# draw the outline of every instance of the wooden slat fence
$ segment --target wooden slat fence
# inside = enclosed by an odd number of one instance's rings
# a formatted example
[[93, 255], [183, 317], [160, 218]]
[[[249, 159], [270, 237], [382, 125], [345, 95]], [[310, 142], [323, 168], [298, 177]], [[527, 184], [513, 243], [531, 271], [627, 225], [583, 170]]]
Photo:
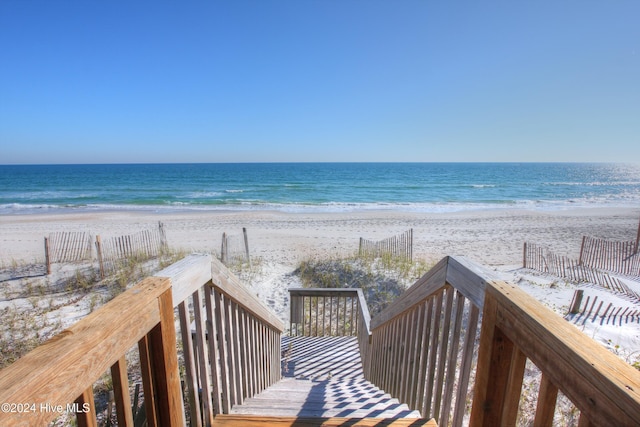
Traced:
[[243, 228], [243, 235], [242, 237], [235, 235], [230, 235], [225, 232], [222, 234], [220, 259], [224, 265], [230, 265], [236, 262], [247, 262], [251, 264], [248, 239], [248, 234], [246, 228]]
[[[0, 371], [0, 402], [16, 403], [16, 410], [0, 410], [0, 426], [45, 425], [60, 416], [69, 413], [76, 417], [78, 426], [97, 426], [96, 404], [93, 393], [93, 385], [107, 370], [112, 380], [118, 426], [139, 426], [141, 419], [134, 419], [134, 409], [139, 405], [131, 403], [127, 361], [131, 357], [125, 355], [132, 349], [137, 352], [140, 361], [139, 374], [142, 380], [144, 410], [135, 414], [145, 414], [147, 426], [186, 426], [187, 412], [190, 426], [212, 425], [215, 414], [229, 413], [230, 408], [262, 390], [280, 379], [280, 341], [283, 324], [219, 262], [208, 255], [191, 255], [129, 289], [60, 334]], [[178, 311], [180, 334], [176, 333], [175, 307]], [[183, 363], [178, 356], [178, 348], [183, 348]]]
[[362, 238], [360, 238], [359, 245], [359, 251], [358, 253], [360, 257], [367, 257], [374, 258], [384, 256], [389, 256], [412, 261], [413, 257], [413, 228], [403, 233], [378, 241], [373, 241]]
[[631, 276], [640, 276], [640, 253], [638, 253], [637, 245], [637, 241], [611, 241], [585, 236], [583, 236], [579, 261], [581, 265], [593, 268]]
[[532, 243], [525, 243], [523, 262], [524, 267], [563, 278], [575, 283], [589, 282], [610, 290], [615, 293], [629, 297], [640, 302], [640, 295], [629, 287], [624, 281], [596, 268], [580, 264], [578, 260], [573, 260], [568, 257], [555, 254], [548, 248]]
[[600, 325], [609, 324], [621, 326], [630, 322], [636, 322], [640, 323], [640, 309], [628, 306], [615, 306], [610, 302], [606, 306], [603, 300], [598, 301], [598, 296], [593, 297], [587, 296], [586, 301], [583, 296], [583, 290], [576, 290], [572, 300], [570, 312], [564, 317], [576, 324], [580, 324], [584, 325], [587, 321], [594, 322], [600, 319]]
[[121, 263], [131, 259], [151, 259], [159, 256], [168, 249], [166, 235], [163, 224], [159, 221], [158, 228], [150, 230], [145, 230], [129, 235], [114, 237], [102, 240], [100, 236], [96, 236], [96, 244], [97, 254], [101, 275], [103, 278], [115, 271], [120, 267]]
[[46, 266], [48, 275], [51, 271], [51, 264], [69, 262], [71, 263], [84, 261], [92, 259], [92, 238], [89, 232], [58, 232], [49, 234], [44, 240]]

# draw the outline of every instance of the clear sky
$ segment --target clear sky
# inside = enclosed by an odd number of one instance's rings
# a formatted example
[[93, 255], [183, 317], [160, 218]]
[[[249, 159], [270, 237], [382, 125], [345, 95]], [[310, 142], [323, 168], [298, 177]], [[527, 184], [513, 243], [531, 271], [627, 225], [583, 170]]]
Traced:
[[0, 164], [25, 163], [366, 161], [640, 161], [640, 0], [437, 1], [371, 0], [140, 1], [98, 0], [0, 0]]

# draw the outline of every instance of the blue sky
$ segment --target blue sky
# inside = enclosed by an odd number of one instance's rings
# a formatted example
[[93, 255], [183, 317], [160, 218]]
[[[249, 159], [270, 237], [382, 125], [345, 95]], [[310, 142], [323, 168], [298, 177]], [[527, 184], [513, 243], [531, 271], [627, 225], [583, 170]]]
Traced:
[[129, 1], [1, 0], [0, 9], [0, 164], [26, 163], [334, 161], [640, 161], [640, 0], [489, 1], [262, 0], [250, 1]]

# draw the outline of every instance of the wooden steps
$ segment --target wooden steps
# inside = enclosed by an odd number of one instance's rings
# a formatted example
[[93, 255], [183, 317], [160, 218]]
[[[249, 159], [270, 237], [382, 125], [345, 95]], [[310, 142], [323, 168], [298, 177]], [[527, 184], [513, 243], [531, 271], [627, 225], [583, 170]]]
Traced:
[[399, 418], [356, 418], [334, 417], [292, 417], [276, 416], [270, 417], [246, 415], [221, 414], [216, 417], [211, 427], [235, 427], [239, 426], [248, 427], [316, 427], [320, 426], [325, 427], [350, 426], [371, 427], [381, 427], [385, 426], [396, 427], [437, 427], [437, 423], [433, 419]]
[[384, 418], [419, 418], [421, 413], [410, 409], [376, 387], [364, 379], [352, 379], [344, 382], [341, 378], [318, 381], [302, 379], [286, 378], [275, 384], [256, 396], [248, 399], [241, 405], [236, 406], [231, 410], [231, 414], [245, 414], [269, 416], [315, 417]]
[[[356, 337], [283, 337], [282, 343], [283, 361], [283, 379], [255, 396], [247, 399], [240, 405], [235, 405], [231, 410], [231, 414], [223, 417], [246, 417], [261, 426], [267, 418], [271, 423], [281, 419], [284, 425], [340, 425], [346, 421], [362, 423], [357, 425], [426, 425], [427, 420], [421, 421], [419, 412], [411, 409], [364, 379]], [[393, 420], [404, 420], [409, 424], [388, 424]], [[366, 424], [365, 420], [379, 420], [372, 424]]]

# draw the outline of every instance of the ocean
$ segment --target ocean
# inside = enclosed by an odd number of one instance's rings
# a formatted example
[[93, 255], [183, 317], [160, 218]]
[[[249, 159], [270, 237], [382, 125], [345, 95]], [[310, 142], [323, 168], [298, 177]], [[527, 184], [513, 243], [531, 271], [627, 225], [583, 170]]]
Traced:
[[581, 163], [237, 163], [214, 164], [110, 164], [88, 165], [0, 165], [0, 214], [21, 214], [78, 211], [131, 210], [164, 211], [209, 210], [273, 210], [291, 212], [330, 212], [372, 210], [401, 210], [419, 212], [448, 212], [499, 208], [550, 210], [584, 207], [640, 207], [640, 166], [627, 164]]

